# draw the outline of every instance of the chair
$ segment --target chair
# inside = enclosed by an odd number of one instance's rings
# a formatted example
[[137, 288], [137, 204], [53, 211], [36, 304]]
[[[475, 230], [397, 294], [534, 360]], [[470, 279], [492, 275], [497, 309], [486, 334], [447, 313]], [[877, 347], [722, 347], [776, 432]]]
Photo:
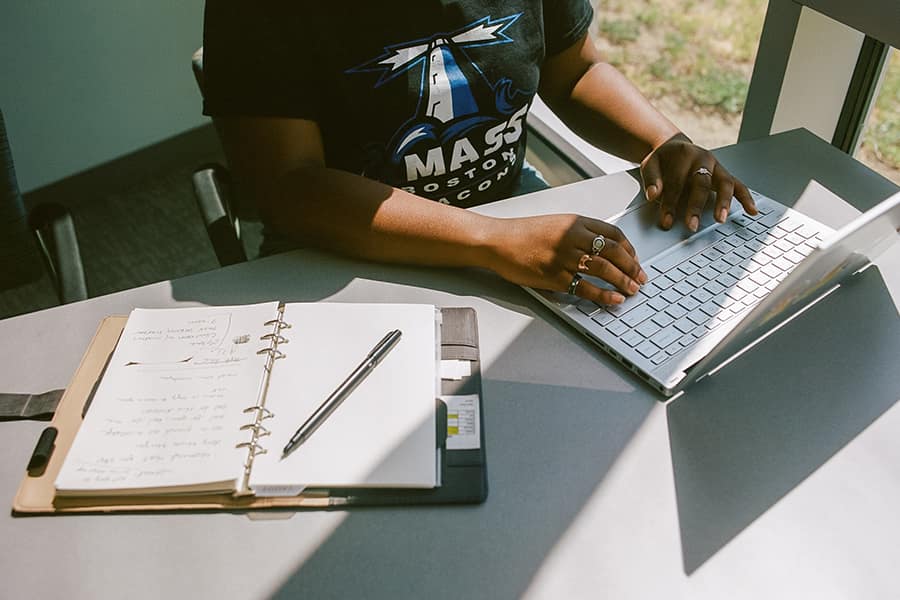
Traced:
[[0, 275], [0, 291], [10, 290], [35, 281], [46, 275], [50, 277], [58, 302], [63, 304], [85, 299], [88, 295], [81, 255], [71, 214], [63, 205], [47, 203], [39, 205], [27, 213], [17, 182], [11, 148], [8, 140], [3, 113], [0, 109], [0, 161], [2, 165], [2, 186], [0, 190], [0, 261], [3, 265]]
[[[216, 163], [201, 165], [192, 175], [192, 180], [195, 198], [210, 240], [217, 258], [221, 266], [247, 261], [248, 257], [242, 238], [241, 221], [236, 210], [238, 206], [231, 181], [230, 175], [226, 167]], [[192, 67], [196, 82], [202, 95], [204, 90], [203, 75], [203, 49], [199, 48], [192, 56]]]

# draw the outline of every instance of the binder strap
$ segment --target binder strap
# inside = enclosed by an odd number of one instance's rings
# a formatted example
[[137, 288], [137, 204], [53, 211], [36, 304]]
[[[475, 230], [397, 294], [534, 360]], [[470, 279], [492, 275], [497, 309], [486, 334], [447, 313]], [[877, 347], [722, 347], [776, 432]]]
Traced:
[[267, 449], [260, 444], [260, 439], [272, 433], [262, 425], [263, 421], [274, 416], [265, 404], [270, 375], [275, 361], [286, 356], [277, 346], [290, 342], [280, 332], [285, 329], [289, 329], [291, 325], [282, 320], [283, 310], [283, 304], [279, 309], [279, 318], [265, 322], [265, 326], [273, 326], [272, 332], [262, 335], [259, 340], [269, 343], [257, 351], [258, 355], [267, 354], [266, 362], [264, 366], [265, 375], [255, 404], [244, 409], [244, 413], [252, 416], [252, 421], [241, 426], [239, 430], [251, 432], [250, 440], [236, 444], [236, 448], [247, 448], [247, 457], [244, 467], [244, 475], [241, 489], [246, 492], [249, 486], [249, 479], [253, 462], [255, 456], [266, 453]]
[[0, 393], [0, 421], [29, 420], [49, 421], [52, 417], [65, 389], [49, 390], [41, 394], [24, 394]]

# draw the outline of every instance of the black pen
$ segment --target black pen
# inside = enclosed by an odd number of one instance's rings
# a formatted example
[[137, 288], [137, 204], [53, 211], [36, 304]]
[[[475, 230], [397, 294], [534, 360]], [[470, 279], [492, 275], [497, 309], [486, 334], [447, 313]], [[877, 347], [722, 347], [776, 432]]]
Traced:
[[402, 334], [401, 330], [393, 330], [388, 333], [379, 341], [362, 362], [354, 370], [325, 400], [307, 420], [299, 427], [283, 450], [282, 460], [316, 431], [321, 425], [346, 398], [374, 369], [397, 344]]

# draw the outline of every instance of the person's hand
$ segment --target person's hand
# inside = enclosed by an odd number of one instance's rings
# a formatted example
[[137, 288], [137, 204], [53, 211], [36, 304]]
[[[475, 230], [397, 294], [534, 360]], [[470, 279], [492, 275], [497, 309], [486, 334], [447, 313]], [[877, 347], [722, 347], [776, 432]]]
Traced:
[[684, 210], [684, 223], [693, 232], [699, 227], [700, 216], [712, 191], [716, 193], [714, 216], [718, 222], [724, 222], [729, 212], [732, 196], [738, 200], [746, 212], [752, 215], [757, 214], [756, 206], [746, 186], [727, 171], [710, 152], [694, 144], [683, 134], [677, 134], [659, 146], [645, 158], [640, 168], [647, 200], [659, 203], [659, 226], [667, 230], [671, 228], [680, 210]]
[[[571, 214], [556, 214], [531, 217], [496, 220], [490, 237], [491, 253], [490, 268], [511, 282], [535, 288], [572, 293], [600, 304], [619, 304], [639, 290], [640, 285], [647, 281], [647, 275], [640, 266], [633, 247], [619, 228], [598, 220]], [[592, 275], [614, 286], [618, 291], [602, 288], [581, 277], [585, 275]]]

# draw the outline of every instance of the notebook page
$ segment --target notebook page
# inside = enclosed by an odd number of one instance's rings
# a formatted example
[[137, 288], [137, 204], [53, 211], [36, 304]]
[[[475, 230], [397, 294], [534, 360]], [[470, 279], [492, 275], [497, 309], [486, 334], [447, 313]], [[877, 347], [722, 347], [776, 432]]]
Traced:
[[256, 402], [267, 356], [256, 353], [265, 343], [258, 338], [273, 329], [263, 323], [277, 315], [277, 302], [244, 306], [133, 310], [56, 481], [57, 494], [66, 495], [103, 495], [231, 490], [248, 451], [234, 446], [249, 436], [239, 428], [249, 420], [241, 409]]
[[[265, 424], [272, 432], [263, 440], [268, 452], [255, 458], [249, 484], [258, 495], [296, 492], [303, 487], [433, 487], [437, 484], [435, 401], [438, 391], [437, 360], [439, 349], [434, 305], [392, 304], [290, 303], [285, 306], [284, 319], [292, 327], [284, 333], [291, 341], [280, 347], [287, 355], [275, 363], [265, 406], [275, 414]], [[283, 460], [282, 449], [300, 425], [358, 365], [386, 333], [394, 329], [403, 331], [399, 342], [312, 436]]]

